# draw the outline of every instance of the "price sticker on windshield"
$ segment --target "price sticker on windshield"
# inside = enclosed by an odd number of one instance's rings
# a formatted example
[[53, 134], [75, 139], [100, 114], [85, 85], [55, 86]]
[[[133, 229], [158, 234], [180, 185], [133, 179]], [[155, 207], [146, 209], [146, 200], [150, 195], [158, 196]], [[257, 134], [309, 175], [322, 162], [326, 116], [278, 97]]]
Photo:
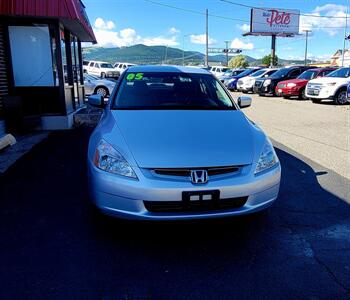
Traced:
[[129, 73], [126, 78], [128, 80], [126, 81], [142, 80], [143, 78], [143, 73]]

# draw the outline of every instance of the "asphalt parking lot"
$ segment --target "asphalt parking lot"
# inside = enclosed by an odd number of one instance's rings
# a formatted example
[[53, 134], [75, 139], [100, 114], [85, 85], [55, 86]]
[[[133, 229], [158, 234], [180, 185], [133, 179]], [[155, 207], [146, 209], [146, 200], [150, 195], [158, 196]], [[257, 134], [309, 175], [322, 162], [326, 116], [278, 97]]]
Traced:
[[[315, 104], [310, 101], [287, 100], [280, 97], [262, 97], [255, 94], [248, 95], [253, 99], [252, 106], [244, 111], [250, 118], [260, 125], [267, 134], [273, 139], [303, 155], [323, 166], [328, 168], [350, 180], [350, 105], [340, 106], [334, 105], [332, 101], [324, 101], [319, 104]], [[232, 96], [236, 97], [243, 94], [234, 92]]]
[[314, 162], [279, 143], [275, 142], [283, 170], [279, 201], [265, 213], [243, 217], [206, 221], [151, 223], [125, 221], [103, 217], [95, 211], [88, 201], [85, 156], [90, 129], [79, 129], [70, 131], [54, 132], [44, 141], [35, 147], [0, 177], [1, 204], [0, 217], [0, 299], [297, 299], [350, 299], [350, 228], [349, 181], [331, 170]]

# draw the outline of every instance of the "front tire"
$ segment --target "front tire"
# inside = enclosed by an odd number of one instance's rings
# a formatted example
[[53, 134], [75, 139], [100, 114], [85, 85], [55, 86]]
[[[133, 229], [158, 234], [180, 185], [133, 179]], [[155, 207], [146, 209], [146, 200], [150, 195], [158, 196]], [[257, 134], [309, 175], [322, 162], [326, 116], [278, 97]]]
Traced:
[[338, 91], [335, 96], [334, 99], [334, 103], [337, 105], [343, 105], [347, 103], [347, 99], [346, 90], [344, 89], [339, 91]]
[[95, 94], [100, 95], [104, 98], [108, 95], [108, 90], [104, 87], [97, 87], [95, 90]]
[[305, 88], [304, 88], [300, 91], [298, 99], [301, 100], [307, 100], [307, 98], [305, 92]]

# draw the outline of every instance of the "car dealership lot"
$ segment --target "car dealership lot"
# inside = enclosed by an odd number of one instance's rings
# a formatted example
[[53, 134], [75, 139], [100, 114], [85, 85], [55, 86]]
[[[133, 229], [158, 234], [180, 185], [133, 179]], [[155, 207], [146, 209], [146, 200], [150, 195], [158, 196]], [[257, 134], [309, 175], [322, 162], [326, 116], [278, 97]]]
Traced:
[[[261, 126], [268, 136], [321, 165], [332, 170], [350, 180], [350, 105], [338, 106], [329, 101], [324, 101], [319, 104], [315, 104], [310, 101], [287, 100], [280, 97], [262, 97], [255, 94], [249, 95], [254, 99], [251, 107], [244, 110], [245, 114]], [[233, 96], [236, 97], [242, 93], [233, 92]]]
[[350, 226], [349, 181], [330, 170], [315, 163], [278, 143], [274, 143], [283, 168], [280, 195], [275, 205], [261, 215], [206, 221], [151, 223], [124, 221], [104, 217], [96, 213], [88, 201], [86, 182], [86, 151], [90, 130], [80, 129], [52, 133], [48, 138], [23, 157], [4, 174], [0, 178], [1, 201], [0, 220], [0, 261], [1, 299], [228, 299], [236, 298], [265, 299], [307, 298], [312, 299], [348, 299], [350, 294], [350, 259], [349, 244]]

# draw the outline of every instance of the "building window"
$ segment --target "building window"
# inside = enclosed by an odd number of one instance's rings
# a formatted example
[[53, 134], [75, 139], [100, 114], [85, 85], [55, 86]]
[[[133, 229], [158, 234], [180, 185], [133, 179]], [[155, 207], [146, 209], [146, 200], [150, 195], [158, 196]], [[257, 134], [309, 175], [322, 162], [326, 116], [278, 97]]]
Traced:
[[49, 29], [47, 25], [38, 25], [34, 26], [8, 26], [13, 72], [15, 86], [55, 86], [52, 53]]

